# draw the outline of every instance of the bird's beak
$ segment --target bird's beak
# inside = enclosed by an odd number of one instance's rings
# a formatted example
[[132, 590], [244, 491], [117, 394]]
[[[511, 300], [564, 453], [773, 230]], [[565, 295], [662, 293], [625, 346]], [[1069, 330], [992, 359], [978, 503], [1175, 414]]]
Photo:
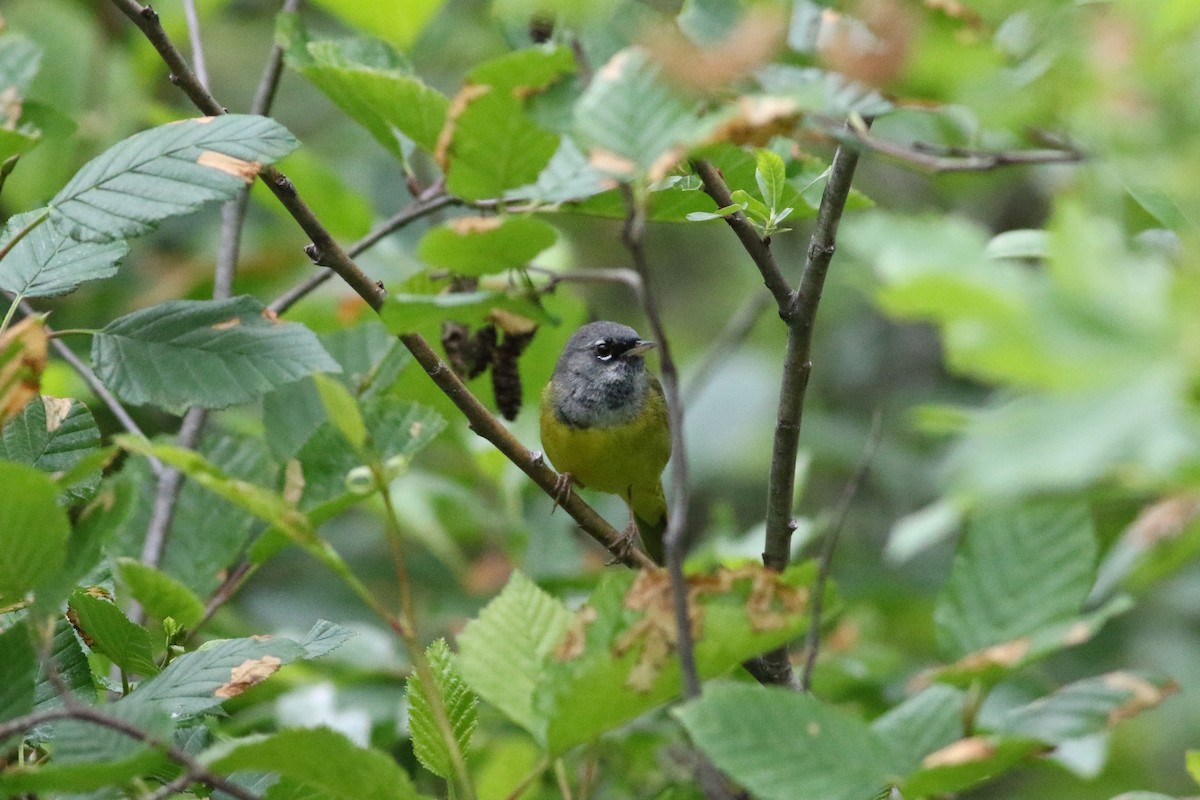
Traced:
[[638, 340], [636, 344], [623, 353], [622, 357], [627, 358], [635, 356], [639, 356], [656, 347], [656, 343], [652, 341], [642, 340]]

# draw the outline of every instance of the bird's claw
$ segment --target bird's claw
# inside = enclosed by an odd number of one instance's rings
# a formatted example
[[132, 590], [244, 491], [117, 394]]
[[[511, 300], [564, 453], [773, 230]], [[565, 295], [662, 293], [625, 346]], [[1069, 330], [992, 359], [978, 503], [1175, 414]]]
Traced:
[[559, 474], [555, 482], [553, 498], [552, 513], [569, 498], [574, 480], [570, 472], [564, 472]]
[[640, 539], [640, 531], [635, 520], [631, 519], [630, 523], [622, 532], [619, 537], [609, 549], [613, 556], [605, 565], [609, 566], [627, 562], [637, 543]]

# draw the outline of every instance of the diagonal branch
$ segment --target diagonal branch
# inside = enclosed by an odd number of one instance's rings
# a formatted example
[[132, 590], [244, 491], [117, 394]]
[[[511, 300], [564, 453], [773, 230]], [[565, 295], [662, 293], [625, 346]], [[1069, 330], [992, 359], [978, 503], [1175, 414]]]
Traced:
[[[479, 401], [419, 334], [409, 333], [399, 338], [436, 384], [467, 418], [473, 430], [487, 439], [551, 497], [557, 497], [557, 474], [545, 464], [543, 459], [520, 443]], [[259, 175], [312, 241], [311, 249], [317, 263], [329, 267], [374, 310], [381, 308], [384, 300], [383, 288], [369, 278], [337, 243], [300, 196], [289, 180], [274, 168], [267, 168]], [[202, 111], [213, 115], [226, 112], [198, 81], [159, 23], [157, 13], [133, 0], [111, 1], [136, 24], [172, 70], [174, 81]], [[626, 564], [633, 567], [652, 567], [655, 563], [643, 553], [634, 550], [621, 557], [622, 536], [573, 491], [560, 505], [585, 531]]]
[[[790, 303], [792, 290], [775, 260], [768, 241], [763, 240], [742, 210], [723, 217], [725, 221], [735, 233], [761, 273], [764, 283], [775, 299], [781, 316]], [[731, 194], [719, 170], [708, 161], [696, 160], [692, 165], [703, 184], [704, 190], [716, 203], [720, 209], [733, 204]]]

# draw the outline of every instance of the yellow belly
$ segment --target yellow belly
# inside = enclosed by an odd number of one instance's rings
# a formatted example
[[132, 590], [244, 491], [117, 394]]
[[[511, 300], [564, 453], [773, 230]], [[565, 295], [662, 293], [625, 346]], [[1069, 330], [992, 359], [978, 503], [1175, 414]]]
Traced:
[[651, 521], [661, 519], [666, 510], [660, 476], [670, 457], [671, 447], [669, 424], [660, 387], [653, 386], [640, 413], [628, 423], [602, 428], [576, 428], [563, 423], [554, 414], [550, 386], [543, 393], [540, 418], [542, 444], [548, 459], [558, 471], [570, 473], [578, 483], [586, 487], [618, 495], [627, 500], [638, 517]]

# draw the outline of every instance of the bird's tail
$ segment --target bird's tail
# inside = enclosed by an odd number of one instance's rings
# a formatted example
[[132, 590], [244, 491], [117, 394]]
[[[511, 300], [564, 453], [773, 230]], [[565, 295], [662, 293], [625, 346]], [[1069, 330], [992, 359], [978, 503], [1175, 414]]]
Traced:
[[668, 524], [668, 511], [661, 483], [654, 492], [647, 492], [642, 494], [634, 493], [630, 504], [647, 554], [660, 565], [664, 563], [665, 553], [663, 537]]

